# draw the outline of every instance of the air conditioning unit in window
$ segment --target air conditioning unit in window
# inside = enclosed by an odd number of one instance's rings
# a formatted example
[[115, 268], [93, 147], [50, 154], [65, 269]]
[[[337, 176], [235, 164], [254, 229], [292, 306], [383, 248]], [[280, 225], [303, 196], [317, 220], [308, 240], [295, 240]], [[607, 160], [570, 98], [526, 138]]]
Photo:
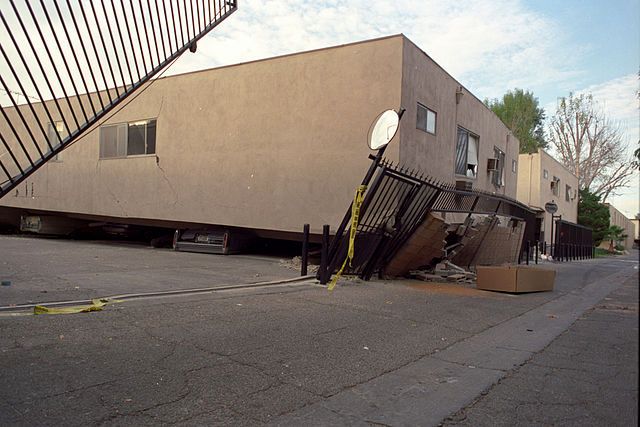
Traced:
[[500, 167], [500, 163], [499, 159], [495, 158], [489, 158], [487, 162], [487, 171], [492, 172], [498, 171]]
[[471, 191], [473, 183], [469, 181], [464, 181], [460, 180], [455, 182], [455, 186], [456, 190], [469, 191]]

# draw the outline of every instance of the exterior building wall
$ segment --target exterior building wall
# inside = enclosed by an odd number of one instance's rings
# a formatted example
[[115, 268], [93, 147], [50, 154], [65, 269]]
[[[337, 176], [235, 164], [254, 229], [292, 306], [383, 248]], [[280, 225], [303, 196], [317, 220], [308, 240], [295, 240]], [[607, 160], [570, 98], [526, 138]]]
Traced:
[[[471, 182], [474, 188], [516, 198], [517, 173], [512, 171], [512, 162], [518, 159], [519, 141], [493, 112], [414, 44], [410, 40], [404, 38], [402, 90], [402, 106], [407, 109], [400, 126], [400, 162], [412, 168], [419, 169], [430, 175], [452, 183], [459, 180]], [[475, 179], [455, 174], [456, 146], [458, 125], [479, 136], [478, 159], [478, 171]], [[487, 160], [494, 157], [494, 146], [505, 152], [504, 180], [505, 185], [497, 187], [491, 182], [492, 173], [487, 171]], [[416, 121], [418, 103], [436, 112], [436, 133], [432, 134], [417, 128]], [[462, 95], [455, 94], [460, 91]]]
[[[627, 218], [623, 213], [618, 210], [612, 205], [608, 203], [605, 203], [609, 210], [610, 216], [610, 226], [615, 225], [620, 227], [624, 229], [624, 232], [627, 236], [625, 240], [620, 243], [626, 248], [624, 249], [630, 249], [633, 247], [633, 243], [635, 232], [635, 226], [631, 219]], [[606, 240], [601, 243], [601, 247], [608, 247], [610, 242]]]
[[[159, 79], [109, 119], [106, 125], [157, 117], [156, 154], [114, 159], [99, 159], [99, 130], [94, 130], [63, 152], [59, 162], [49, 162], [22, 184], [16, 193], [0, 199], [0, 205], [62, 212], [81, 213], [119, 218], [147, 218], [285, 231], [300, 231], [304, 223], [312, 223], [312, 231], [319, 232], [323, 223], [338, 224], [353, 197], [353, 193], [370, 164], [366, 136], [372, 120], [383, 110], [400, 106], [402, 36], [383, 39]], [[389, 159], [398, 162], [398, 144], [394, 141], [385, 153]], [[9, 129], [1, 128], [2, 135], [10, 135]]]
[[[519, 143], [496, 116], [403, 35], [368, 41], [158, 79], [130, 99], [100, 126], [149, 119], [157, 119], [155, 154], [100, 159], [100, 130], [96, 127], [60, 154], [60, 161], [50, 161], [0, 201], [0, 206], [92, 216], [126, 222], [150, 220], [243, 227], [266, 231], [299, 232], [305, 222], [312, 225], [312, 233], [319, 233], [323, 224], [338, 225], [353, 197], [353, 193], [371, 163], [366, 138], [370, 124], [379, 113], [387, 109], [407, 108], [398, 134], [388, 147], [384, 157], [447, 182], [468, 179], [456, 176], [454, 170], [458, 125], [479, 135], [479, 170], [472, 187], [516, 197], [516, 174], [511, 171], [511, 161], [516, 159]], [[487, 159], [493, 156], [494, 145], [506, 153], [505, 186], [495, 187], [486, 169]], [[437, 112], [435, 136], [416, 128], [417, 101]], [[41, 106], [35, 105], [40, 122], [48, 123]], [[11, 132], [2, 121], [0, 131], [11, 139]], [[66, 104], [60, 103], [65, 116], [70, 117]], [[81, 100], [88, 111], [87, 95]], [[53, 100], [47, 104], [55, 112]], [[457, 101], [456, 91], [464, 93]]]
[[[540, 212], [538, 216], [542, 219], [541, 226], [541, 239], [551, 244], [551, 219], [552, 215], [544, 210], [544, 205], [548, 202], [554, 201], [558, 206], [558, 210], [555, 215], [562, 215], [562, 219], [577, 224], [578, 194], [578, 178], [569, 171], [560, 163], [543, 150], [540, 149], [536, 154], [519, 154], [519, 166], [517, 192], [517, 200]], [[554, 194], [551, 185], [554, 177], [559, 178], [558, 194]], [[570, 188], [569, 196], [567, 201], [567, 184]]]

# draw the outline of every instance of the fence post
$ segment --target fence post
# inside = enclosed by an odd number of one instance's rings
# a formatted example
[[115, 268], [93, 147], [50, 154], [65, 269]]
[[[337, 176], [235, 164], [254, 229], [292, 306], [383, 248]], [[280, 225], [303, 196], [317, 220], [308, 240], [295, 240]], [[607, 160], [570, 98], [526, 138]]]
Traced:
[[526, 265], [529, 265], [530, 251], [530, 242], [528, 239], [527, 243], [526, 254]]
[[320, 275], [320, 284], [327, 284], [330, 274], [328, 270], [328, 255], [329, 233], [329, 225], [323, 225], [322, 242], [321, 252]]
[[308, 252], [309, 236], [310, 224], [304, 224], [303, 229], [302, 247], [301, 262], [301, 276], [306, 276], [308, 273]]
[[539, 248], [539, 242], [537, 241], [535, 241], [535, 264], [538, 264]]

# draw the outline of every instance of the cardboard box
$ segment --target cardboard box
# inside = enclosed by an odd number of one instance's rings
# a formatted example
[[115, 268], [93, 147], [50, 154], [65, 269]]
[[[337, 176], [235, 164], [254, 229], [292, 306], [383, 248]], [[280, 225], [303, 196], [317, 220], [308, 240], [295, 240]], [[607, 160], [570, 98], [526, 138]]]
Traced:
[[514, 265], [508, 266], [477, 266], [477, 289], [517, 293], [528, 292], [549, 291], [553, 290], [556, 271], [555, 270]]

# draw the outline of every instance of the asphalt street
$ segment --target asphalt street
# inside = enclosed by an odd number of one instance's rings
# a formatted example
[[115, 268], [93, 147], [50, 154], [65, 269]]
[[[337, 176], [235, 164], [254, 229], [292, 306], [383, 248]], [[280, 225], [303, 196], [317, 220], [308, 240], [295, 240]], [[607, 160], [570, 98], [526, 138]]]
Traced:
[[[407, 280], [362, 282], [355, 280], [342, 281], [333, 293], [311, 282], [277, 285], [256, 289], [234, 289], [195, 295], [140, 299], [115, 303], [101, 311], [70, 315], [0, 315], [0, 425], [140, 425], [163, 424], [202, 425], [437, 425], [443, 421], [482, 424], [482, 414], [506, 412], [505, 403], [491, 396], [530, 365], [593, 313], [592, 307], [627, 304], [631, 309], [620, 309], [627, 316], [634, 310], [627, 299], [635, 299], [636, 322], [619, 321], [621, 343], [637, 333], [637, 252], [630, 256], [546, 265], [558, 270], [555, 292], [516, 295], [488, 292], [453, 284], [433, 284]], [[35, 239], [1, 238], [10, 240], [12, 253], [21, 248], [28, 257], [7, 256], [5, 240], [0, 241], [0, 279], [12, 275], [12, 286], [0, 287], [0, 301], [11, 293], [14, 303], [25, 302], [20, 298], [62, 298], [72, 289], [43, 294], [49, 277], [53, 284], [72, 275], [108, 271], [108, 280], [95, 275], [90, 285], [96, 294], [116, 294], [130, 286], [139, 291], [164, 289], [185, 282], [213, 285], [240, 277], [248, 283], [252, 275], [295, 276], [276, 260], [184, 254], [169, 260], [177, 253], [93, 243], [57, 241], [55, 251]], [[629, 375], [637, 364], [637, 338], [634, 344], [608, 346], [619, 352], [615, 360], [622, 373], [601, 388], [627, 406], [637, 404], [637, 376]], [[602, 321], [592, 330], [582, 327], [597, 336], [612, 335]], [[584, 365], [594, 384], [609, 377]], [[546, 364], [567, 362], [567, 354], [557, 350]], [[568, 406], [568, 420], [581, 405]], [[597, 339], [592, 347], [607, 346], [605, 339]], [[161, 282], [164, 274], [173, 274], [173, 281]], [[628, 287], [636, 292], [618, 297]], [[138, 268], [141, 262], [158, 268]], [[599, 398], [592, 393], [584, 403]], [[576, 381], [568, 387], [582, 387]], [[28, 288], [22, 295], [19, 286]]]

